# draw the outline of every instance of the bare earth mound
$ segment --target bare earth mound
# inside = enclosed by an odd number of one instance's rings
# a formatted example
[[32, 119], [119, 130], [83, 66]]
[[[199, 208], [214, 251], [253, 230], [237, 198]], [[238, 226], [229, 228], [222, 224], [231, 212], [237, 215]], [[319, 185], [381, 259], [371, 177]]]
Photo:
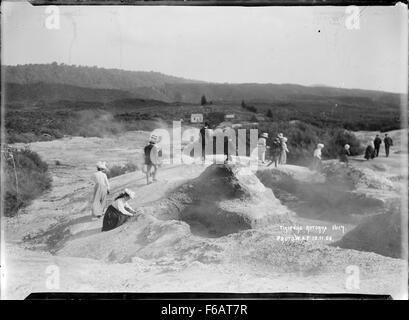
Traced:
[[181, 211], [180, 218], [190, 224], [196, 230], [200, 231], [200, 224], [203, 230], [207, 228], [209, 236], [217, 237], [247, 229], [279, 223], [285, 224], [290, 222], [291, 212], [285, 207], [280, 202], [275, 196], [271, 189], [265, 187], [249, 168], [230, 165], [212, 165], [205, 170], [198, 178], [182, 188], [188, 197], [189, 201], [185, 209]]
[[272, 191], [266, 188], [250, 170], [234, 166], [224, 165], [211, 165], [199, 177], [173, 191], [164, 199], [140, 208], [141, 215], [133, 218], [124, 225], [112, 231], [95, 234], [85, 238], [68, 240], [57, 253], [63, 255], [91, 258], [122, 262], [129, 262], [136, 257], [148, 259], [162, 257], [171, 253], [175, 257], [181, 255], [185, 258], [194, 254], [195, 250], [187, 250], [198, 244], [206, 243], [206, 238], [216, 238], [247, 229], [270, 226], [276, 224], [291, 224], [291, 212], [276, 199]]
[[401, 219], [400, 210], [395, 210], [397, 211], [377, 215], [370, 217], [364, 221], [354, 229], [349, 232], [339, 241], [334, 243], [333, 245], [343, 248], [374, 252], [386, 256], [397, 258], [403, 258], [402, 237]]

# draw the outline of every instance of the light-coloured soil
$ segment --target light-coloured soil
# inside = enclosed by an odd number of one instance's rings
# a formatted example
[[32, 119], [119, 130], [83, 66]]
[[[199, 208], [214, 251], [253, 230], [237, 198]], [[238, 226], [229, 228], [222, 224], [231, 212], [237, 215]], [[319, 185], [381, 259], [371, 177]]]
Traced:
[[[390, 294], [395, 298], [407, 298], [407, 264], [405, 260], [392, 258], [373, 253], [328, 246], [357, 225], [357, 220], [342, 224], [329, 219], [301, 217], [277, 201], [274, 191], [263, 186], [249, 174], [239, 181], [252, 185], [251, 190], [257, 190], [239, 210], [237, 202], [223, 202], [223, 208], [235, 208], [246, 216], [263, 218], [285, 212], [291, 223], [256, 224], [233, 233], [215, 238], [206, 233], [193, 232], [194, 228], [187, 223], [177, 219], [182, 201], [175, 192], [190, 185], [192, 179], [199, 177], [208, 166], [203, 164], [185, 165], [167, 165], [160, 168], [157, 182], [147, 186], [142, 171], [134, 172], [111, 179], [112, 190], [110, 200], [124, 188], [132, 188], [138, 196], [129, 203], [143, 214], [131, 220], [119, 228], [105, 233], [100, 232], [102, 221], [90, 219], [91, 176], [98, 160], [108, 161], [108, 165], [124, 163], [128, 161], [140, 162], [142, 149], [148, 136], [146, 132], [129, 132], [121, 137], [99, 138], [66, 138], [56, 141], [32, 143], [31, 148], [42, 156], [49, 164], [53, 180], [53, 189], [35, 201], [16, 217], [4, 219], [6, 263], [3, 298], [25, 298], [30, 292], [58, 291], [209, 292], [297, 292]], [[379, 158], [370, 162], [350, 161], [358, 170], [368, 169], [364, 176], [370, 180], [384, 178], [394, 188], [382, 190], [372, 185], [360, 186], [362, 192], [366, 191], [389, 198], [399, 196], [402, 189], [401, 165], [403, 154], [393, 152], [388, 159]], [[316, 175], [304, 167], [284, 166], [279, 169], [290, 173], [302, 181], [308, 181]], [[351, 267], [357, 266], [359, 271], [359, 287], [350, 287]], [[58, 288], [50, 285], [50, 278], [58, 270]], [[311, 236], [303, 240], [291, 241], [285, 236]], [[251, 197], [260, 197], [258, 202]], [[57, 159], [61, 165], [54, 164]]]

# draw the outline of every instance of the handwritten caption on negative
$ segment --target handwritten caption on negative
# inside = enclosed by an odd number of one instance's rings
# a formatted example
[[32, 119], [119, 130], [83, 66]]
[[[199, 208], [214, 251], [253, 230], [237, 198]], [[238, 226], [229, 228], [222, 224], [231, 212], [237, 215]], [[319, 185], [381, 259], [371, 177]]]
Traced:
[[[284, 242], [289, 241], [333, 241], [333, 234], [339, 232], [345, 235], [345, 226], [335, 224], [331, 226], [315, 225], [280, 225], [280, 229], [283, 233], [283, 235], [277, 235], [276, 240]], [[331, 232], [331, 234], [328, 233]]]

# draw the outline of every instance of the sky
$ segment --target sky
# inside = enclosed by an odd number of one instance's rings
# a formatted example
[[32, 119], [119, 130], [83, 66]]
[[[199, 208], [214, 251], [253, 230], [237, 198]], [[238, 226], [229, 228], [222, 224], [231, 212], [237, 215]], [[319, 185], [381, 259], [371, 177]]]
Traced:
[[223, 83], [291, 83], [305, 85], [322, 85], [346, 88], [359, 88], [403, 93], [407, 91], [407, 58], [408, 34], [407, 7], [402, 5], [387, 7], [359, 7], [359, 27], [355, 22], [350, 29], [353, 14], [344, 7], [240, 7], [148, 6], [59, 6], [59, 29], [46, 28], [51, 15], [46, 6], [35, 7], [26, 2], [14, 2], [2, 1], [2, 64], [11, 65], [33, 63], [49, 63], [53, 62], [140, 71], [155, 71], [186, 78]]

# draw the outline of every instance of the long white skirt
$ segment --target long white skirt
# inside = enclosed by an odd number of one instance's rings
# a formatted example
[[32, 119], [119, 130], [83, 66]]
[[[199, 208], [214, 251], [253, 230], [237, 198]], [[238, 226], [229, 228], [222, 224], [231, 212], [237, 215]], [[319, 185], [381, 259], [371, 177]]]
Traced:
[[106, 203], [107, 193], [107, 189], [105, 185], [96, 184], [94, 188], [94, 191], [92, 201], [92, 215], [95, 216], [102, 216], [104, 213], [104, 211]]

